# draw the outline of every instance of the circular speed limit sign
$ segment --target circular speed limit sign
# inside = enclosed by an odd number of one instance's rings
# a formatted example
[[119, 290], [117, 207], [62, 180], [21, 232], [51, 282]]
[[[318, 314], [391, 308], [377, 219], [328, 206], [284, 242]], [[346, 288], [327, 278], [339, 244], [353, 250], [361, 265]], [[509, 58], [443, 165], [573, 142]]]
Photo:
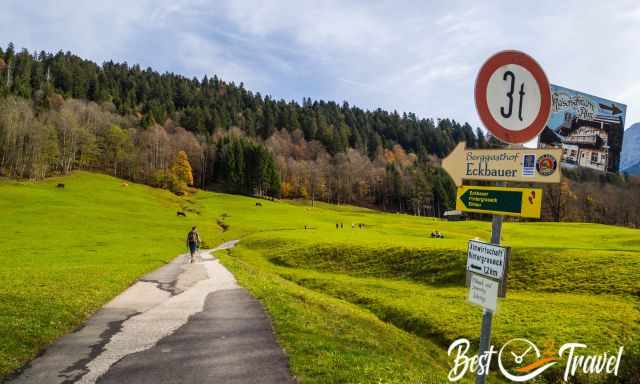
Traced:
[[536, 137], [544, 128], [551, 109], [551, 100], [550, 85], [544, 72], [540, 66], [533, 58], [522, 52], [509, 50], [500, 52], [489, 58], [482, 66], [477, 77], [475, 87], [475, 97], [476, 107], [481, 120], [487, 129], [497, 138], [507, 143], [514, 144], [525, 143]]

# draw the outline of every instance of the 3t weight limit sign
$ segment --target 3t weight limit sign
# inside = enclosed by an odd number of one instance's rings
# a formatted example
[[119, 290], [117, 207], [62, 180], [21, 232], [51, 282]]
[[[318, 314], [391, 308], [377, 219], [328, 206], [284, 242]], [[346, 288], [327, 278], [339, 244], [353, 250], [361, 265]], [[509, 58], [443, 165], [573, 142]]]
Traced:
[[550, 111], [551, 105], [550, 86], [542, 68], [529, 56], [524, 53], [516, 51], [503, 51], [491, 57], [482, 67], [477, 77], [475, 92], [476, 106], [481, 119], [487, 129], [499, 139], [505, 142], [514, 144], [527, 142], [537, 136], [544, 127]]
[[540, 91], [535, 80], [529, 71], [523, 67], [515, 64], [511, 64], [503, 66], [496, 70], [489, 80], [487, 88], [487, 100], [492, 117], [503, 126], [508, 126], [515, 131], [521, 131], [532, 124], [540, 109], [541, 99]]

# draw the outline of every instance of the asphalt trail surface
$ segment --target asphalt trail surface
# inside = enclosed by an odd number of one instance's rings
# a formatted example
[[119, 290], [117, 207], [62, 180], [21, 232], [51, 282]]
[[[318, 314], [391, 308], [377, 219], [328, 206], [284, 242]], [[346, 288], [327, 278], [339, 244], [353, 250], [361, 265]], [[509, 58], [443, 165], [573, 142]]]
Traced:
[[145, 276], [95, 314], [78, 330], [61, 338], [49, 347], [44, 354], [33, 361], [10, 383], [49, 383], [54, 384], [91, 383], [215, 383], [236, 384], [251, 383], [278, 384], [297, 383], [289, 372], [287, 357], [276, 341], [271, 322], [260, 303], [243, 288], [239, 287], [231, 273], [214, 258], [213, 252], [233, 248], [238, 241], [231, 241], [211, 250], [201, 252], [196, 263], [188, 264], [186, 255], [181, 255], [172, 262]]

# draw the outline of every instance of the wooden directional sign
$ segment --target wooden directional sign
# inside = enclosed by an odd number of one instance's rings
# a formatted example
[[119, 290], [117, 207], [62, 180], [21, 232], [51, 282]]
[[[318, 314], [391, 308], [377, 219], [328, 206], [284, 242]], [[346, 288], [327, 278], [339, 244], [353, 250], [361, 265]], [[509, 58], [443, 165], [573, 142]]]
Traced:
[[559, 183], [561, 178], [560, 162], [563, 150], [554, 148], [536, 149], [521, 148], [517, 149], [465, 149], [465, 143], [461, 141], [447, 157], [442, 160], [442, 166], [449, 174], [457, 186], [462, 185], [462, 180], [507, 181], [512, 182]]
[[460, 186], [457, 191], [456, 209], [461, 211], [492, 214], [523, 217], [534, 218], [539, 218], [541, 213], [542, 189], [518, 188], [496, 187]]
[[551, 96], [550, 85], [544, 72], [540, 66], [533, 58], [522, 52], [510, 50], [500, 52], [489, 58], [482, 66], [477, 77], [475, 87], [475, 95], [476, 107], [481, 120], [487, 129], [497, 138], [507, 143], [515, 144], [527, 142], [534, 138], [541, 132], [545, 125], [551, 109]]

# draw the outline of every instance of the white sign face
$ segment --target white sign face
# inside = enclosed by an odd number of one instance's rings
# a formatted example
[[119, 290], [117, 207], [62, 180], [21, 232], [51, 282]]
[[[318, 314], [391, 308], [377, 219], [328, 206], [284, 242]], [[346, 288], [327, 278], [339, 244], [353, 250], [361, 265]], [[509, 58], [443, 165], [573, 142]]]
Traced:
[[470, 240], [468, 244], [468, 249], [467, 270], [471, 272], [489, 277], [494, 279], [501, 280], [504, 278], [508, 252], [508, 248], [482, 242], [474, 240]]
[[498, 288], [499, 282], [476, 275], [472, 273], [471, 276], [469, 290], [469, 296], [468, 298], [469, 302], [473, 303], [493, 312], [496, 312], [497, 306]]
[[493, 118], [503, 127], [511, 131], [520, 131], [530, 126], [536, 118], [540, 110], [542, 97], [539, 86], [536, 80], [530, 71], [520, 65], [514, 64], [509, 64], [499, 67], [490, 77], [487, 85], [486, 94], [488, 107]]

